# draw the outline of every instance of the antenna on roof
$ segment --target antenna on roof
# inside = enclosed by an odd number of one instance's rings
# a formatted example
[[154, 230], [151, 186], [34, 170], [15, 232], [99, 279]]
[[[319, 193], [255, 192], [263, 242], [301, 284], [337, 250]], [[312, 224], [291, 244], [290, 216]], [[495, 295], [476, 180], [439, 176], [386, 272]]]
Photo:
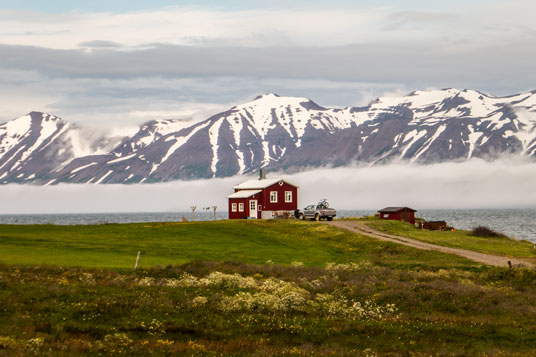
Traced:
[[266, 179], [266, 173], [264, 169], [260, 169], [259, 181], [260, 180]]

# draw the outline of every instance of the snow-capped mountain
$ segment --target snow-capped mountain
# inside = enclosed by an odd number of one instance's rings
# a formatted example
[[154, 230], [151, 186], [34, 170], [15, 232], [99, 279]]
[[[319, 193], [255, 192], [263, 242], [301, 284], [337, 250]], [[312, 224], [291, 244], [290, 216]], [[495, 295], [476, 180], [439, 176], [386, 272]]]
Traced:
[[92, 154], [104, 154], [117, 145], [118, 140], [98, 134], [91, 130], [74, 125], [54, 116], [37, 112], [32, 112], [27, 115], [0, 125], [0, 183], [19, 182], [38, 182], [42, 183], [53, 178], [56, 172], [75, 158], [82, 157]]
[[295, 150], [301, 146], [303, 140], [308, 141], [350, 126], [349, 114], [351, 108], [344, 111], [323, 108], [306, 98], [280, 97], [274, 94], [267, 94], [258, 97], [251, 102], [237, 106], [192, 126], [175, 128], [183, 122], [170, 120], [150, 122], [142, 126], [137, 134], [125, 140], [108, 155], [97, 157], [86, 157], [75, 160], [60, 172], [58, 181], [79, 182], [155, 182], [176, 179], [190, 179], [204, 177], [222, 177], [253, 172], [262, 167], [269, 167], [285, 156], [287, 150]]
[[64, 182], [93, 183], [123, 183], [156, 182], [183, 179], [218, 177], [252, 173], [261, 168], [290, 171], [327, 165], [338, 166], [354, 163], [374, 164], [395, 161], [405, 161], [425, 164], [478, 157], [491, 160], [505, 154], [522, 155], [536, 157], [536, 91], [508, 97], [497, 97], [470, 90], [446, 89], [414, 92], [406, 96], [379, 98], [365, 107], [324, 108], [306, 98], [280, 97], [274, 94], [267, 94], [191, 125], [181, 120], [162, 120], [147, 122], [141, 126], [136, 134], [122, 138], [121, 142], [99, 138], [81, 151], [80, 146], [82, 129], [45, 114], [33, 113], [0, 126], [0, 183], [17, 182], [54, 183]]
[[[299, 148], [296, 153], [289, 154], [279, 163], [281, 167], [287, 167], [299, 157], [304, 157], [304, 153], [316, 151], [308, 164], [314, 166], [321, 165], [317, 157], [334, 165], [342, 165], [352, 162], [364, 162], [373, 164], [381, 162], [402, 161], [429, 163], [457, 160], [465, 160], [475, 157], [491, 160], [499, 156], [512, 153], [521, 155], [536, 156], [536, 91], [509, 97], [496, 97], [470, 90], [445, 89], [441, 90], [415, 92], [403, 97], [379, 98], [368, 106], [361, 108], [350, 108], [354, 121], [350, 128], [339, 131], [325, 138], [325, 144], [323, 148], [315, 143]], [[321, 154], [326, 147], [330, 148], [329, 153]]]

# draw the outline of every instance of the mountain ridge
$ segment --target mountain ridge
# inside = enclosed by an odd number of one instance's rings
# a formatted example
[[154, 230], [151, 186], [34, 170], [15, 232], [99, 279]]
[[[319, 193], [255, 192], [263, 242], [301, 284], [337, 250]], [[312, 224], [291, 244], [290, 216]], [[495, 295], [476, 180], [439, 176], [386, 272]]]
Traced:
[[439, 90], [415, 91], [404, 96], [380, 97], [363, 107], [328, 108], [302, 97], [283, 97], [273, 93], [268, 93], [192, 124], [179, 119], [154, 120], [143, 123], [135, 134], [117, 138], [102, 136], [92, 137], [81, 127], [45, 113], [34, 112], [0, 125], [0, 184], [17, 183], [52, 184], [63, 182], [88, 183], [135, 183], [232, 176], [252, 173], [261, 168], [294, 172], [311, 167], [342, 166], [357, 162], [371, 165], [394, 161], [427, 164], [439, 162], [467, 160], [476, 157], [491, 160], [505, 154], [536, 157], [536, 91], [500, 97], [469, 89], [446, 88]]

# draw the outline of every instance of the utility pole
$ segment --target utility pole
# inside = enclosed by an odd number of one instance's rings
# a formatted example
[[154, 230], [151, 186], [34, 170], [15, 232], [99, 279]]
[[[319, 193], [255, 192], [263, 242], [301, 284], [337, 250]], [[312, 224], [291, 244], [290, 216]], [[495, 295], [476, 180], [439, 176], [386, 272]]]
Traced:
[[213, 211], [214, 215], [214, 222], [216, 219], [216, 212], [217, 206], [212, 206]]
[[195, 211], [197, 207], [198, 206], [190, 206], [190, 207], [192, 211], [192, 221], [196, 220], [195, 219]]

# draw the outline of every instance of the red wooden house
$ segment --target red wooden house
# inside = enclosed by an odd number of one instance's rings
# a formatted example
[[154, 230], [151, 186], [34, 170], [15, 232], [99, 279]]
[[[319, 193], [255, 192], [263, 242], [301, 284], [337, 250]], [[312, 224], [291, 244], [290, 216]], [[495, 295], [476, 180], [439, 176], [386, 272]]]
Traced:
[[407, 222], [415, 225], [415, 219], [414, 215], [417, 210], [407, 207], [387, 207], [377, 212], [380, 214], [380, 219], [395, 220], [399, 220]]
[[261, 218], [266, 219], [276, 218], [274, 217], [287, 214], [292, 215], [298, 207], [298, 194], [297, 196], [298, 187], [282, 179], [266, 179], [261, 172], [261, 178], [247, 181], [243, 183], [233, 187], [235, 192], [228, 196], [228, 201], [229, 219]]

